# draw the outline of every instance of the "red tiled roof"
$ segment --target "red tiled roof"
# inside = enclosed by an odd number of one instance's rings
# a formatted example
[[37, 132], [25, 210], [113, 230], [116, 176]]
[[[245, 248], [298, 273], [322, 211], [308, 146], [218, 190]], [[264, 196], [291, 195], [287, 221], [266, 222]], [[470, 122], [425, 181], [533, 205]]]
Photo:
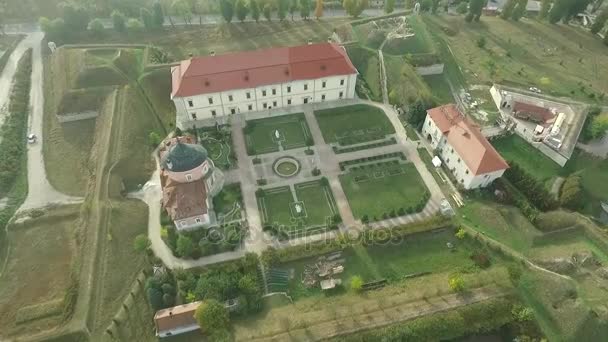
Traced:
[[447, 141], [462, 159], [473, 174], [476, 175], [507, 169], [508, 165], [506, 162], [481, 133], [478, 127], [467, 118], [462, 115], [454, 104], [450, 104], [428, 110], [428, 114], [436, 125], [446, 137]]
[[182, 61], [179, 65], [172, 68], [172, 97], [180, 97], [219, 92], [234, 89], [241, 89], [300, 80], [314, 79], [331, 76], [353, 74], [358, 72], [343, 49], [337, 44], [327, 43], [289, 47], [284, 47], [203, 57], [198, 57]]
[[530, 104], [519, 102], [515, 102], [513, 106], [513, 111], [516, 115], [532, 121], [544, 123], [554, 118], [556, 116], [549, 109], [537, 106]]
[[191, 303], [185, 304], [157, 311], [154, 317], [157, 332], [175, 329], [177, 328], [193, 326], [198, 324], [194, 316], [196, 310], [201, 303], [200, 301]]

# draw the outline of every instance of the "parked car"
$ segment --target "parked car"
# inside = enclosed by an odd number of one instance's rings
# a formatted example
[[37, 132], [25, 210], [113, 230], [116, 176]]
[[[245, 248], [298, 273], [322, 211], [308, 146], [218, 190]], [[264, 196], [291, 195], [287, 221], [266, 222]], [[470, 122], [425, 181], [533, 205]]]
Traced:
[[542, 93], [540, 89], [536, 87], [530, 87], [529, 90], [531, 91], [539, 94]]
[[37, 142], [37, 136], [34, 134], [29, 134], [27, 138], [27, 140], [29, 144], [33, 144]]

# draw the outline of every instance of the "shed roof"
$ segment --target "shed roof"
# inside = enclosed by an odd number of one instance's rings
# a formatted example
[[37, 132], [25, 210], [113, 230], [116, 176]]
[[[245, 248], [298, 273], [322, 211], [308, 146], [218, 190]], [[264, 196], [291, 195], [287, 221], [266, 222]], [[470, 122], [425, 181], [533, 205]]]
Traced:
[[176, 329], [177, 328], [198, 325], [198, 324], [194, 316], [195, 311], [201, 303], [201, 301], [190, 303], [177, 306], [157, 311], [154, 317], [157, 332]]

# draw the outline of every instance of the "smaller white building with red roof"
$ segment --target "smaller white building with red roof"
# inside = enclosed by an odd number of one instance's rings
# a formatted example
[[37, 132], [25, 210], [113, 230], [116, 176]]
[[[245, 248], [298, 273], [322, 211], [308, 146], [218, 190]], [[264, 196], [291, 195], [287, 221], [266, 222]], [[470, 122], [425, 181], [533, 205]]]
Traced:
[[422, 130], [424, 136], [435, 150], [437, 155], [442, 159], [444, 164], [452, 173], [457, 181], [466, 189], [485, 187], [490, 184], [496, 179], [501, 177], [508, 167], [506, 162], [482, 134], [478, 127], [461, 113], [454, 104], [450, 104], [428, 110]]
[[214, 120], [220, 119], [234, 114], [268, 110], [318, 102], [354, 98], [357, 72], [346, 52], [341, 46], [331, 43], [321, 43], [291, 47], [284, 47], [193, 58], [183, 61], [172, 69], [172, 90], [171, 97], [176, 107], [176, 126], [183, 129], [212, 124]]

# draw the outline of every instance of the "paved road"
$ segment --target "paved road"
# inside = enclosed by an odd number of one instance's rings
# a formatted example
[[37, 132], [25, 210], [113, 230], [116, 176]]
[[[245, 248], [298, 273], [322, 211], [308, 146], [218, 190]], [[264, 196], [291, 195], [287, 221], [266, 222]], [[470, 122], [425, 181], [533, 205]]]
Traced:
[[34, 33], [27, 36], [23, 42], [26, 48], [33, 48], [32, 83], [32, 87], [30, 93], [30, 114], [28, 124], [28, 132], [38, 135], [38, 143], [30, 145], [28, 145], [27, 157], [28, 163], [27, 169], [28, 175], [28, 194], [25, 201], [19, 211], [48, 206], [51, 204], [57, 204], [78, 203], [82, 199], [62, 194], [55, 190], [50, 184], [47, 179], [43, 155], [43, 123], [44, 105], [43, 82], [43, 65], [41, 53], [41, 41], [44, 35], [41, 33]]
[[25, 51], [31, 44], [28, 40], [22, 40], [10, 56], [8, 61], [0, 75], [0, 126], [2, 126], [8, 113], [8, 103], [11, 87], [16, 70], [18, 62]]

